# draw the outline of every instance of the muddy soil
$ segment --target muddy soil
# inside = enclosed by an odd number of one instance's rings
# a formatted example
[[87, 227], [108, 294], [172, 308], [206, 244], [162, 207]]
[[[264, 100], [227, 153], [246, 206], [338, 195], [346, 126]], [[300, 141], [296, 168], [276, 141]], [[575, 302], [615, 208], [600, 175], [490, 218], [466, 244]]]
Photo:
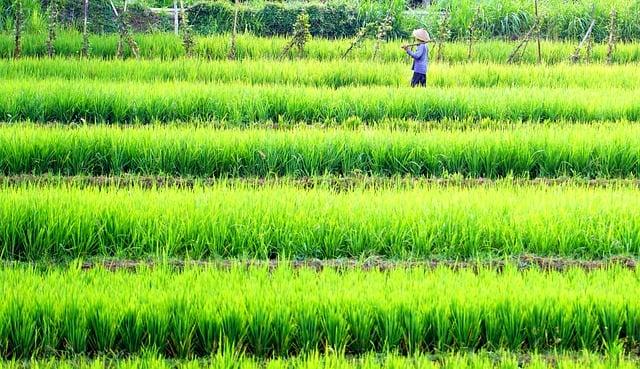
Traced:
[[304, 268], [319, 271], [327, 268], [339, 270], [349, 270], [353, 269], [383, 271], [401, 268], [406, 269], [416, 268], [433, 269], [442, 267], [454, 270], [470, 270], [491, 269], [502, 272], [507, 266], [520, 270], [535, 269], [547, 271], [565, 271], [571, 269], [580, 269], [588, 271], [616, 267], [632, 270], [636, 269], [638, 260], [628, 257], [615, 257], [604, 260], [585, 260], [542, 257], [530, 255], [524, 255], [501, 260], [473, 261], [431, 260], [427, 261], [396, 261], [379, 258], [372, 258], [364, 260], [346, 259], [335, 259], [325, 260], [315, 259], [284, 261], [274, 260], [257, 260], [245, 261], [233, 260], [193, 261], [171, 260], [167, 262], [159, 262], [151, 260], [100, 260], [84, 262], [81, 267], [86, 270], [99, 267], [109, 270], [129, 270], [134, 271], [142, 267], [153, 268], [161, 265], [179, 269], [192, 266], [210, 267], [224, 269], [229, 269], [233, 267], [261, 267], [273, 270], [283, 265], [296, 269]]
[[338, 191], [346, 191], [358, 188], [412, 188], [428, 185], [466, 187], [492, 186], [510, 184], [518, 186], [550, 186], [573, 185], [602, 188], [621, 186], [640, 188], [640, 179], [585, 179], [563, 178], [511, 179], [494, 180], [483, 178], [431, 178], [362, 176], [358, 175], [348, 176], [309, 177], [291, 178], [233, 178], [229, 179], [201, 178], [166, 176], [142, 176], [132, 175], [110, 176], [50, 176], [30, 175], [26, 174], [13, 176], [0, 176], [0, 185], [13, 186], [27, 184], [44, 186], [65, 184], [80, 187], [115, 187], [122, 188], [137, 187], [146, 189], [170, 187], [181, 188], [193, 188], [197, 186], [210, 186], [221, 183], [236, 184], [259, 187], [271, 185], [285, 184], [309, 189], [319, 187], [332, 189]]

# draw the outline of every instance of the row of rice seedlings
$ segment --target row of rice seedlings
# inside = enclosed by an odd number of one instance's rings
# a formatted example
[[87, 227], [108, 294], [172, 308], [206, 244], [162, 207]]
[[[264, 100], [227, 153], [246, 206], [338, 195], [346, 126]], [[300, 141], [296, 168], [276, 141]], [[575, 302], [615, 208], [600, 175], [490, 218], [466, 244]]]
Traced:
[[358, 130], [297, 128], [292, 130], [238, 129], [221, 129], [193, 126], [157, 125], [136, 127], [83, 125], [78, 127], [22, 124], [0, 126], [0, 174], [9, 176], [22, 174], [97, 175], [119, 175], [125, 173], [143, 175], [165, 175], [209, 178], [250, 177], [304, 177], [324, 175], [344, 176], [359, 175], [382, 176], [444, 177], [454, 173], [464, 177], [500, 178], [510, 176], [529, 178], [548, 177], [619, 178], [637, 177], [640, 172], [640, 126], [622, 122], [597, 125], [559, 125], [541, 126], [524, 124], [507, 130], [436, 130], [411, 132], [365, 129]]
[[402, 356], [395, 354], [378, 355], [374, 354], [366, 354], [356, 358], [350, 358], [333, 353], [322, 354], [315, 353], [293, 358], [274, 358], [264, 361], [245, 355], [232, 352], [225, 352], [214, 355], [204, 360], [168, 360], [148, 352], [141, 356], [121, 358], [104, 357], [93, 359], [83, 357], [79, 358], [41, 360], [33, 359], [25, 362], [21, 360], [0, 361], [0, 368], [5, 369], [399, 369], [403, 368], [418, 369], [636, 369], [638, 364], [637, 359], [614, 355], [601, 356], [587, 351], [576, 355], [564, 354], [542, 354], [518, 355], [506, 351], [495, 353], [447, 353], [435, 356], [423, 355]]
[[163, 82], [151, 83], [133, 82], [69, 81], [54, 79], [8, 80], [0, 91], [0, 120], [31, 120], [41, 122], [142, 122], [202, 119], [217, 119], [233, 121], [239, 124], [268, 120], [319, 121], [330, 119], [343, 122], [355, 116], [365, 122], [374, 122], [392, 118], [425, 120], [452, 119], [491, 119], [509, 121], [549, 121], [566, 120], [578, 122], [588, 122], [608, 120], [640, 121], [640, 90], [614, 89], [489, 88], [443, 88], [423, 89], [380, 87], [351, 87], [339, 89], [289, 86], [258, 86], [242, 84], [212, 84], [185, 82]]
[[[23, 59], [19, 60], [0, 60], [0, 78], [10, 79], [33, 78], [57, 78], [70, 80], [87, 79], [113, 81], [148, 81], [239, 82], [251, 84], [281, 84], [325, 87], [364, 86], [382, 85], [399, 87], [408, 85], [411, 72], [405, 63], [367, 63], [360, 61], [277, 61], [265, 60], [258, 63], [254, 61], [211, 61], [188, 59], [169, 61], [49, 59]], [[431, 66], [428, 84], [432, 87], [491, 87], [504, 86], [545, 87], [614, 88], [636, 89], [640, 87], [640, 68], [633, 65], [606, 66], [602, 65], [556, 65], [552, 66], [481, 64], [436, 64]]]
[[[144, 58], [174, 59], [186, 56], [181, 38], [168, 33], [140, 34], [133, 36], [139, 46], [140, 55]], [[243, 34], [236, 37], [236, 55], [238, 59], [255, 59], [260, 58], [281, 59], [283, 50], [289, 39], [280, 37], [259, 37]], [[472, 61], [483, 62], [506, 63], [517, 42], [493, 41], [478, 41], [473, 45]], [[305, 58], [321, 60], [342, 59], [352, 40], [331, 40], [314, 38], [305, 45]], [[196, 57], [222, 60], [227, 59], [229, 51], [229, 35], [216, 35], [196, 38], [193, 52]], [[543, 59], [546, 63], [566, 62], [575, 50], [575, 42], [566, 42], [544, 41], [542, 45]], [[118, 35], [113, 35], [90, 35], [91, 56], [101, 58], [115, 58], [117, 53]], [[64, 31], [59, 34], [55, 42], [56, 56], [78, 56], [82, 47], [82, 35], [77, 32]], [[46, 34], [23, 34], [22, 56], [46, 56]], [[613, 59], [614, 63], [640, 62], [640, 49], [636, 43], [623, 44], [617, 44]], [[407, 55], [398, 47], [403, 41], [382, 43], [376, 57], [380, 61], [407, 61]], [[455, 42], [447, 45], [443, 61], [453, 63], [469, 61], [467, 42]], [[374, 41], [365, 41], [362, 47], [350, 54], [348, 58], [360, 60], [373, 60]], [[0, 58], [12, 58], [14, 45], [13, 34], [0, 34]], [[594, 44], [592, 51], [591, 61], [604, 63], [607, 59], [607, 44]], [[522, 59], [526, 63], [537, 63], [537, 50], [527, 48]], [[128, 50], [124, 54], [131, 58]]]
[[111, 353], [126, 355], [151, 350], [167, 357], [186, 358], [235, 351], [262, 358], [287, 356], [320, 351], [351, 355], [372, 352], [398, 352], [404, 354], [458, 350], [587, 350], [620, 353], [638, 348], [640, 337], [640, 305], [636, 292], [640, 286], [638, 272], [618, 269], [594, 271], [573, 270], [563, 273], [533, 271], [521, 272], [508, 268], [500, 272], [485, 270], [470, 271], [439, 269], [432, 271], [399, 269], [387, 272], [326, 270], [319, 273], [307, 270], [239, 268], [223, 271], [212, 269], [191, 269], [177, 274], [161, 270], [128, 272], [50, 270], [44, 273], [18, 268], [0, 271], [0, 288], [3, 298], [0, 304], [0, 355], [9, 358], [42, 357], [73, 354], [96, 355]]
[[63, 261], [80, 257], [187, 257], [202, 259], [221, 257], [266, 258], [328, 258], [380, 256], [394, 258], [481, 258], [531, 253], [544, 256], [555, 255], [588, 258], [604, 258], [614, 255], [640, 255], [640, 211], [637, 188], [589, 188], [573, 186], [501, 186], [468, 188], [429, 186], [418, 186], [404, 190], [379, 188], [375, 190], [356, 189], [339, 193], [325, 188], [303, 189], [282, 183], [258, 188], [240, 183], [229, 185], [222, 183], [210, 187], [185, 190], [170, 188], [151, 190], [132, 188], [76, 188], [67, 186], [37, 187], [27, 185], [6, 187], [0, 190], [0, 255], [3, 259], [35, 261], [46, 260]]

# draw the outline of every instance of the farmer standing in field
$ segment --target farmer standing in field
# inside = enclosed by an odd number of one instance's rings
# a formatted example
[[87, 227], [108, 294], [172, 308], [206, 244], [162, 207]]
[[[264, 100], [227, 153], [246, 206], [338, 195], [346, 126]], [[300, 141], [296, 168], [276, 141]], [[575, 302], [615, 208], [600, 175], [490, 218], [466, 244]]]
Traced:
[[[422, 87], [426, 87], [426, 78], [429, 60], [429, 52], [427, 43], [431, 41], [430, 37], [427, 31], [423, 29], [415, 29], [412, 34], [418, 44], [408, 45], [403, 45], [402, 47], [413, 59], [413, 64], [412, 69], [414, 73], [411, 82], [412, 87], [420, 86]], [[411, 50], [411, 46], [417, 46], [417, 50], [415, 52]]]

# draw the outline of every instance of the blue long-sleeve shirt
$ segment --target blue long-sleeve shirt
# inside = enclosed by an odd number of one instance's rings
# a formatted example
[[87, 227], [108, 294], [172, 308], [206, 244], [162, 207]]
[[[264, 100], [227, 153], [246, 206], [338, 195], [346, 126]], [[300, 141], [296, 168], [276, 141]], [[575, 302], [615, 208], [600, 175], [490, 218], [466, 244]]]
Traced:
[[422, 74], [427, 74], [428, 67], [429, 61], [429, 52], [427, 44], [422, 44], [418, 45], [417, 49], [414, 53], [409, 49], [407, 49], [407, 54], [411, 56], [414, 59], [412, 69], [414, 72]]

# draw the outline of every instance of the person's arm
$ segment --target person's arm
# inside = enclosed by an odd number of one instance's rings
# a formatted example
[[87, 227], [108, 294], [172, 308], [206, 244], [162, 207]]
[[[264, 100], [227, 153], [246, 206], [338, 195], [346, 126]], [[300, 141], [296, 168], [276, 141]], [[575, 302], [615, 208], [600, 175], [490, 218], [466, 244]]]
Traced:
[[426, 45], [422, 44], [420, 45], [419, 45], [416, 51], [417, 52], [412, 52], [411, 50], [407, 48], [406, 50], [407, 54], [414, 58], [416, 60], [421, 58], [425, 52], [425, 46]]

